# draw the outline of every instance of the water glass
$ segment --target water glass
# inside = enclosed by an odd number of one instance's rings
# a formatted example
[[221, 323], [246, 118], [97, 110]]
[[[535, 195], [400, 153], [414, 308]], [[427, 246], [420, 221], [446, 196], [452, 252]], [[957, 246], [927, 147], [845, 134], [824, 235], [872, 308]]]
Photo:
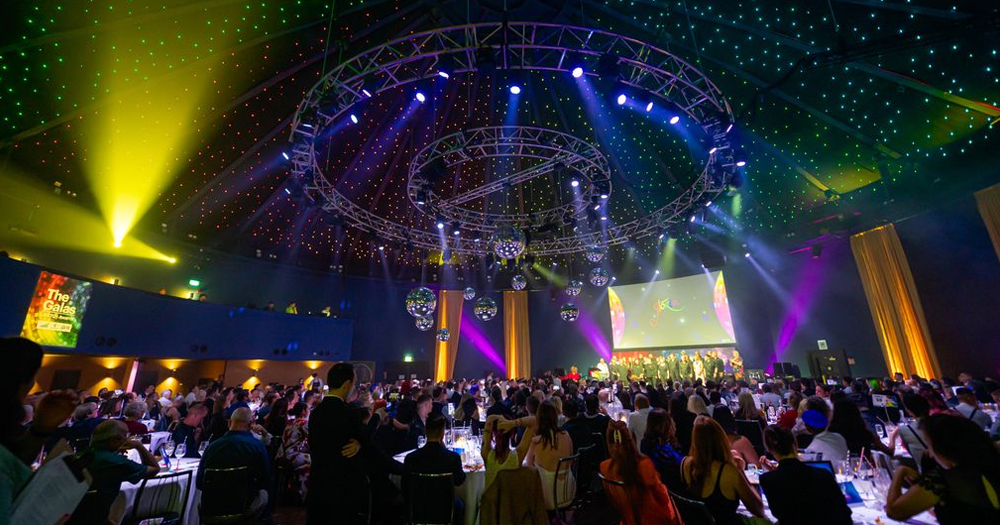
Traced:
[[164, 451], [168, 457], [173, 457], [176, 447], [175, 442], [171, 439], [165, 442], [163, 446], [164, 447]]
[[199, 456], [203, 456], [209, 445], [209, 441], [206, 440], [199, 444], [198, 451]]
[[420, 448], [424, 447], [427, 441], [427, 438], [422, 435], [417, 437], [417, 447]]
[[183, 443], [178, 443], [176, 446], [176, 457], [179, 458], [183, 458], [187, 452], [187, 448], [186, 444], [182, 442]]

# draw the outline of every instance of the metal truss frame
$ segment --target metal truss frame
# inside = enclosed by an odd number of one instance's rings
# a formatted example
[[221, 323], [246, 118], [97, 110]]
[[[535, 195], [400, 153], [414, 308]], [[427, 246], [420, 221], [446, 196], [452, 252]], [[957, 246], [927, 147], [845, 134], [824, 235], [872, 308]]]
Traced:
[[[729, 135], [734, 120], [732, 110], [719, 89], [701, 71], [667, 51], [630, 37], [602, 30], [539, 22], [492, 22], [439, 28], [406, 36], [369, 49], [341, 63], [313, 86], [298, 107], [290, 135], [292, 175], [301, 179], [309, 193], [320, 197], [324, 209], [343, 218], [348, 224], [390, 240], [429, 249], [449, 248], [458, 253], [486, 254], [490, 248], [485, 241], [458, 236], [441, 236], [440, 232], [418, 230], [374, 214], [341, 194], [319, 164], [314, 142], [332, 126], [346, 118], [354, 104], [380, 93], [436, 76], [443, 59], [454, 73], [472, 73], [482, 68], [535, 71], [567, 71], [580, 65], [587, 76], [598, 77], [598, 62], [603, 55], [617, 56], [620, 83], [672, 104], [702, 127], [713, 144], [702, 170], [690, 187], [659, 209], [631, 221], [579, 235], [532, 240], [528, 250], [535, 255], [555, 255], [579, 252], [595, 244], [613, 245], [659, 233], [672, 224], [685, 220], [693, 210], [723, 190], [738, 169]], [[481, 220], [462, 224], [478, 229], [477, 224], [489, 224]], [[516, 216], [503, 216], [503, 220], [514, 222]], [[456, 210], [459, 206], [444, 206], [442, 210]]]

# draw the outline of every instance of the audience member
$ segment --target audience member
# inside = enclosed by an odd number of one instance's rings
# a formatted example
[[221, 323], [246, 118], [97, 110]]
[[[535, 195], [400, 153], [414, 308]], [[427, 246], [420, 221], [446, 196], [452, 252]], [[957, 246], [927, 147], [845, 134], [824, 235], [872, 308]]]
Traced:
[[515, 433], [511, 430], [500, 430], [497, 423], [501, 419], [507, 419], [502, 415], [492, 415], [487, 418], [485, 429], [482, 438], [481, 454], [485, 465], [485, 482], [484, 489], [490, 486], [500, 471], [507, 470], [515, 470], [520, 467], [516, 452], [511, 452], [511, 441]]
[[640, 444], [640, 452], [651, 460], [657, 471], [662, 482], [669, 490], [683, 494], [685, 490], [680, 473], [680, 468], [684, 455], [679, 449], [679, 445], [675, 433], [674, 422], [664, 409], [652, 409], [647, 418], [646, 430]]
[[[972, 523], [1000, 523], [1000, 451], [978, 424], [966, 418], [942, 414], [927, 417], [921, 426], [927, 438], [928, 450], [940, 467], [919, 474], [912, 468], [901, 466], [896, 469], [887, 495], [886, 512], [894, 520], [905, 521], [919, 513], [932, 508], [940, 525], [964, 525]], [[903, 490], [909, 484], [909, 490]]]
[[[404, 476], [402, 481], [404, 497], [410, 498], [409, 484], [413, 482], [410, 475], [414, 473], [431, 474], [451, 473], [453, 484], [457, 487], [464, 482], [466, 477], [460, 455], [446, 448], [443, 442], [446, 421], [444, 417], [434, 414], [427, 417], [426, 428], [427, 443], [422, 447], [408, 454], [404, 461]], [[462, 506], [460, 500], [456, 500], [455, 523], [461, 523], [462, 513]], [[409, 501], [409, 505], [420, 504], [415, 501]]]
[[202, 498], [209, 498], [214, 495], [205, 491], [204, 480], [206, 469], [227, 469], [247, 467], [249, 478], [247, 500], [250, 504], [246, 511], [248, 515], [259, 515], [266, 507], [270, 499], [268, 493], [271, 488], [272, 469], [270, 456], [261, 441], [251, 433], [253, 415], [248, 407], [241, 407], [233, 411], [229, 419], [229, 431], [219, 438], [212, 441], [206, 450], [199, 464], [196, 479], [196, 486], [203, 491]]
[[[541, 479], [547, 510], [561, 508], [572, 502], [576, 491], [576, 482], [571, 471], [560, 471], [558, 482], [555, 477], [559, 460], [572, 455], [573, 451], [572, 440], [567, 432], [558, 428], [557, 416], [554, 406], [547, 401], [540, 404], [536, 417], [535, 429], [524, 461], [525, 465], [535, 467], [538, 471]], [[547, 488], [554, 487], [554, 493]]]
[[309, 405], [303, 402], [299, 402], [289, 411], [294, 420], [285, 429], [277, 455], [278, 459], [286, 461], [295, 472], [296, 488], [302, 501], [305, 501], [307, 494], [307, 483], [311, 465], [311, 459], [309, 450], [308, 431]]
[[647, 421], [647, 416], [650, 410], [649, 400], [644, 394], [637, 394], [634, 399], [635, 410], [628, 415], [628, 427], [631, 433], [632, 438], [636, 443], [644, 437], [646, 428]]
[[124, 410], [124, 422], [128, 429], [128, 433], [132, 435], [142, 435], [147, 434], [149, 430], [145, 424], [140, 421], [146, 413], [146, 404], [142, 402], [132, 402], [127, 405]]
[[956, 394], [959, 402], [955, 409], [963, 416], [988, 431], [992, 424], [992, 420], [990, 416], [981, 410], [979, 399], [972, 389], [965, 387], [961, 387], [956, 390]]
[[863, 418], [857, 405], [849, 399], [845, 398], [835, 401], [833, 411], [833, 416], [829, 425], [829, 431], [840, 435], [844, 438], [850, 454], [859, 454], [863, 452], [869, 457], [872, 450], [889, 453], [891, 451], [889, 447], [882, 443], [881, 438], [870, 429]]
[[207, 416], [208, 410], [203, 404], [196, 403], [187, 410], [187, 414], [172, 433], [172, 439], [177, 444], [185, 444], [186, 449], [184, 457], [193, 458], [199, 457], [198, 452], [198, 447], [202, 439], [203, 429], [202, 424], [205, 417]]
[[736, 421], [731, 412], [727, 406], [720, 406], [714, 413], [712, 418], [723, 428], [730, 446], [730, 450], [737, 461], [737, 465], [745, 466], [757, 463], [758, 455], [753, 445], [748, 438], [738, 434]]
[[[611, 500], [622, 515], [622, 525], [630, 525], [643, 523], [672, 524], [682, 525], [682, 519], [659, 475], [653, 461], [647, 456], [640, 454], [632, 437], [632, 432], [622, 421], [611, 421], [607, 435], [607, 447], [610, 457], [601, 463], [600, 472], [607, 479], [624, 483], [622, 488], [609, 484], [605, 486]], [[666, 414], [660, 409], [655, 409], [659, 417]]]
[[764, 430], [764, 440], [768, 453], [777, 460], [776, 465], [762, 457], [760, 462], [772, 471], [760, 475], [759, 483], [768, 501], [770, 510], [781, 525], [848, 525], [852, 523], [851, 511], [833, 473], [826, 470], [805, 465], [798, 458], [794, 435], [787, 429], [774, 424]]
[[690, 455], [682, 460], [681, 473], [689, 495], [705, 503], [707, 509], [714, 519], [717, 525], [741, 525], [742, 521], [736, 511], [741, 501], [751, 514], [758, 517], [764, 517], [764, 504], [757, 492], [751, 487], [742, 470], [734, 462], [725, 433], [719, 424], [706, 416], [698, 416], [694, 425]]

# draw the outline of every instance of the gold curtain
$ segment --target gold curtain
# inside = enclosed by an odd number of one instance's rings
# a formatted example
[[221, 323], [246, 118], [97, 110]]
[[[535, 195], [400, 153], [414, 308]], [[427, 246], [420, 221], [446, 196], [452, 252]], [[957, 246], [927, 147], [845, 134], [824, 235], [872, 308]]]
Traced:
[[1000, 183], [975, 193], [978, 208], [989, 234], [998, 257], [1000, 257]]
[[435, 352], [435, 380], [440, 382], [452, 379], [453, 375], [460, 335], [460, 329], [464, 292], [460, 290], [441, 290], [438, 299], [438, 318], [437, 325], [438, 329], [448, 329], [450, 333], [449, 341], [436, 341]]
[[903, 249], [893, 225], [890, 224], [851, 236], [851, 246], [856, 261], [885, 359], [890, 373], [900, 372], [906, 375], [915, 373], [925, 378], [941, 377], [939, 364], [931, 340], [912, 275]]
[[503, 291], [504, 305], [504, 327], [505, 353], [508, 378], [524, 378], [531, 377], [530, 344], [528, 318], [527, 291]]

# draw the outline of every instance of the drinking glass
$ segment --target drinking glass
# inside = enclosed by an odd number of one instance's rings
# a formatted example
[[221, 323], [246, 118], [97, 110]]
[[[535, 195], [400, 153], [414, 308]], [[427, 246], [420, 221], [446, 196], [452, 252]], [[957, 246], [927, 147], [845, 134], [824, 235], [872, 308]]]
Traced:
[[167, 440], [164, 444], [164, 450], [167, 456], [169, 457], [173, 456], [176, 448], [176, 443], [172, 440]]
[[422, 448], [426, 443], [428, 439], [424, 436], [422, 435], [417, 437], [417, 444], [418, 448]]
[[176, 457], [179, 458], [183, 458], [187, 452], [187, 448], [186, 444], [182, 442], [183, 443], [178, 443], [176, 446]]
[[846, 474], [850, 476], [858, 474], [859, 471], [862, 464], [862, 458], [858, 455], [854, 454], [850, 454], [848, 458], [848, 466], [849, 470]]
[[209, 441], [203, 441], [203, 442], [199, 444], [198, 451], [199, 456], [203, 456], [209, 445]]

